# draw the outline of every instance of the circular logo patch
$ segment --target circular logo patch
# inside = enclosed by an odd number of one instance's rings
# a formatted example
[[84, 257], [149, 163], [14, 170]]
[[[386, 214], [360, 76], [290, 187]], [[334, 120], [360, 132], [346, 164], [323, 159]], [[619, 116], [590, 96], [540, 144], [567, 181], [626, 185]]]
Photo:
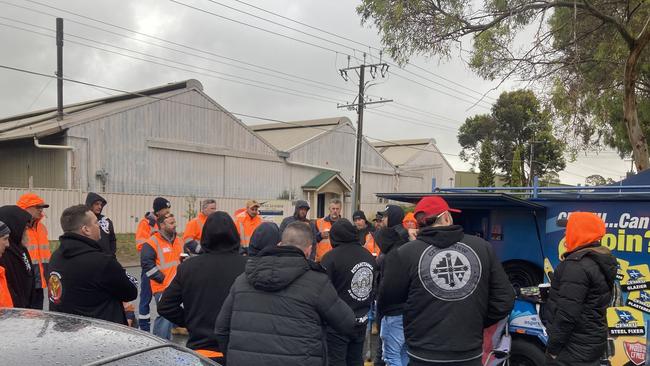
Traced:
[[57, 272], [52, 272], [49, 277], [48, 282], [48, 296], [50, 301], [55, 304], [59, 304], [61, 300], [62, 294], [63, 289], [61, 279], [61, 275]]
[[373, 277], [373, 266], [366, 262], [360, 262], [351, 271], [353, 275], [351, 282], [349, 293], [352, 298], [358, 301], [364, 301], [368, 299], [372, 291]]
[[447, 248], [438, 248], [434, 246], [429, 246], [422, 254], [420, 259], [418, 268], [420, 280], [427, 291], [436, 298], [447, 301], [456, 301], [464, 299], [473, 293], [478, 285], [481, 277], [481, 263], [475, 251], [464, 243], [456, 243]]

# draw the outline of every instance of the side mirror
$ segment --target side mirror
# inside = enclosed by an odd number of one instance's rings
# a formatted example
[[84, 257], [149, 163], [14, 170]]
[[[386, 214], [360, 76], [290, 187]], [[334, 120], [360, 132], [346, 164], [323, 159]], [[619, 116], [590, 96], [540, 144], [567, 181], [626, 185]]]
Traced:
[[566, 228], [568, 221], [568, 219], [564, 218], [560, 219], [559, 218], [556, 222], [556, 224], [558, 227], [562, 227]]

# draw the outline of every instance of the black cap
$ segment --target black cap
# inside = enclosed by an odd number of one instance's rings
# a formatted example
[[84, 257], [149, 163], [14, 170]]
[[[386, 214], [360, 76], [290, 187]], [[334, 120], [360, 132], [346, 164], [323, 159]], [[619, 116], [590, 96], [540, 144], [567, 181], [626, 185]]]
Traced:
[[367, 219], [365, 214], [363, 211], [359, 210], [354, 212], [352, 217], [353, 219], [353, 221], [355, 221], [359, 219], [364, 219], [362, 220], [367, 221]]
[[399, 206], [395, 205], [387, 205], [383, 215], [384, 216], [388, 217], [388, 221], [387, 226], [389, 227], [393, 227], [398, 225], [402, 225], [402, 222], [404, 218], [404, 213], [403, 209]]
[[374, 221], [378, 221], [383, 219], [384, 213], [383, 211], [377, 211], [376, 214]]
[[171, 202], [166, 199], [162, 197], [158, 197], [154, 199], [153, 203], [153, 207], [154, 213], [159, 211], [165, 208], [171, 208]]

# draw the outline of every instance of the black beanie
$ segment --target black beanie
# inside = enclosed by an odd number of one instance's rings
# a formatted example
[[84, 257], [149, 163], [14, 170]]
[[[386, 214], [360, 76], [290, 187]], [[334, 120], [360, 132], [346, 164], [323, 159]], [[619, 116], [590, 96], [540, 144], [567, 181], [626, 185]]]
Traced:
[[358, 219], [362, 219], [367, 222], [367, 219], [365, 214], [363, 211], [359, 210], [354, 212], [352, 217], [355, 221]]
[[155, 213], [165, 208], [171, 208], [171, 202], [166, 199], [162, 197], [158, 197], [154, 199], [153, 204], [153, 209], [154, 213]]
[[395, 205], [387, 205], [383, 215], [388, 218], [387, 227], [393, 227], [398, 225], [402, 225], [402, 222], [404, 218], [404, 213], [403, 209], [399, 206]]
[[355, 226], [348, 220], [344, 218], [341, 218], [334, 223], [331, 228], [330, 233], [330, 239], [332, 243], [332, 246], [336, 246], [341, 243], [347, 243], [354, 242], [359, 243], [358, 236], [358, 232]]
[[11, 232], [10, 228], [4, 223], [5, 222], [0, 221], [0, 237], [3, 237], [10, 234]]

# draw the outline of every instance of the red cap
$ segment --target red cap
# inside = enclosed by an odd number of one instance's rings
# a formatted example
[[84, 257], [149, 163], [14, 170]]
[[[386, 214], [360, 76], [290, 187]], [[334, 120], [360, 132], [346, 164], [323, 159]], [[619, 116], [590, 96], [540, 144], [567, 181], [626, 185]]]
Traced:
[[457, 209], [453, 209], [449, 207], [447, 203], [442, 197], [438, 196], [428, 196], [421, 199], [416, 206], [414, 212], [415, 216], [421, 212], [425, 214], [425, 217], [435, 216], [440, 214], [446, 211], [459, 213], [461, 211]]

